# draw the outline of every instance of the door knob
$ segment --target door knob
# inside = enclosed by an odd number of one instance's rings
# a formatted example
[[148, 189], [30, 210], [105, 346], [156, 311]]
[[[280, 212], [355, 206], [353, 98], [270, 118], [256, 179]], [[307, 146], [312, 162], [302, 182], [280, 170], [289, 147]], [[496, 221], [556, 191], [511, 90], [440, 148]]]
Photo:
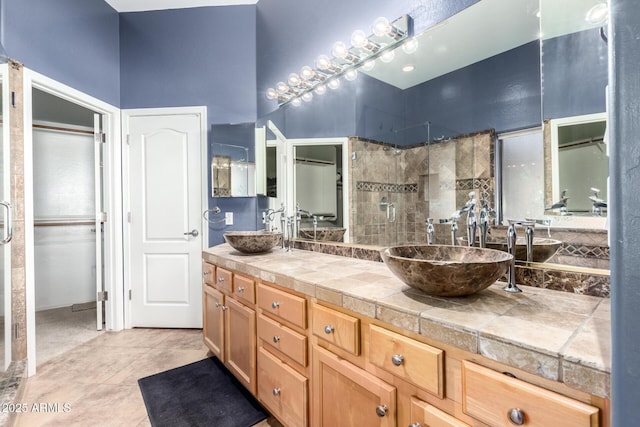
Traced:
[[200, 234], [199, 233], [197, 229], [193, 229], [191, 232], [187, 232], [183, 233], [186, 237], [186, 235], [191, 235], [192, 237], [196, 237]]

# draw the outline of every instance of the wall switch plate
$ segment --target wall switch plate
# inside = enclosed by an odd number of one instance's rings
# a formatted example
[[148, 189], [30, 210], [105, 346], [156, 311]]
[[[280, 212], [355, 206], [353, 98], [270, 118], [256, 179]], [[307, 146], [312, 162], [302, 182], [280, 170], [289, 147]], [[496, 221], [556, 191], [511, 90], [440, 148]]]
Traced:
[[233, 212], [226, 212], [225, 215], [225, 225], [233, 225]]

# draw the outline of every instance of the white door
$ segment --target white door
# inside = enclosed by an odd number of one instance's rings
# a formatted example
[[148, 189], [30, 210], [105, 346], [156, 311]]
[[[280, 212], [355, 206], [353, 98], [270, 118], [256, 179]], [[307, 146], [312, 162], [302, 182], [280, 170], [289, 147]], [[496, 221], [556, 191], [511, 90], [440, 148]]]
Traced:
[[159, 327], [198, 328], [202, 326], [201, 266], [202, 234], [201, 226], [202, 196], [201, 149], [206, 134], [201, 127], [206, 115], [190, 113], [182, 114], [158, 114], [154, 115], [137, 114], [127, 117], [129, 148], [129, 206], [130, 254], [129, 258], [131, 301], [130, 310], [132, 327]]

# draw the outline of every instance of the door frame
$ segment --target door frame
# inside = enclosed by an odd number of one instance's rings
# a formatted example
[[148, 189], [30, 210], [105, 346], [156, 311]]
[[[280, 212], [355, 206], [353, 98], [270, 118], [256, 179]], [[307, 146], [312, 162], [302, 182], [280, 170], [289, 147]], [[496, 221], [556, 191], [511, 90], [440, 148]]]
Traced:
[[123, 326], [123, 258], [122, 231], [123, 227], [122, 208], [122, 194], [120, 122], [120, 109], [116, 107], [32, 70], [24, 67], [23, 85], [24, 89], [24, 167], [25, 209], [24, 216], [25, 224], [32, 224], [25, 228], [26, 301], [27, 317], [26, 331], [27, 335], [27, 372], [29, 376], [34, 375], [36, 371], [35, 285], [34, 235], [33, 176], [33, 161], [32, 112], [33, 108], [32, 87], [103, 115], [105, 120], [104, 128], [107, 138], [103, 161], [104, 187], [104, 209], [107, 214], [107, 220], [104, 224], [104, 290], [108, 292], [109, 297], [105, 307], [105, 322], [106, 330], [121, 330]]
[[[129, 119], [136, 116], [180, 115], [195, 114], [200, 118], [200, 148], [201, 158], [200, 171], [202, 184], [201, 189], [201, 212], [208, 208], [208, 174], [207, 143], [208, 139], [207, 128], [207, 106], [188, 106], [186, 107], [173, 107], [126, 109], [121, 111], [122, 131], [121, 137], [123, 142], [122, 156], [123, 216], [127, 216], [130, 211], [130, 158], [129, 147], [127, 143], [129, 131]], [[131, 259], [131, 232], [129, 224], [126, 220], [123, 224], [124, 246], [124, 279], [123, 290], [127, 295], [131, 287]], [[132, 318], [131, 312], [132, 308], [131, 300], [128, 295], [124, 299], [124, 329], [132, 328], [131, 322]], [[209, 235], [208, 224], [205, 219], [201, 217], [201, 241], [203, 250], [208, 247]]]

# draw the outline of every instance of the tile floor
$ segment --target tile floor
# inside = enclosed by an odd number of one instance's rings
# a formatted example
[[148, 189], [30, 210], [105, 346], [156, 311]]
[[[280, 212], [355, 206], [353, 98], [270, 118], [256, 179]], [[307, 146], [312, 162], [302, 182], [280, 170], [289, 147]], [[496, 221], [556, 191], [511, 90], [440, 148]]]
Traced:
[[[53, 355], [43, 363], [38, 363], [37, 374], [27, 380], [19, 403], [24, 404], [28, 411], [17, 415], [10, 421], [15, 426], [150, 426], [142, 397], [136, 379], [196, 361], [208, 356], [208, 349], [202, 344], [202, 330], [136, 329], [118, 332], [104, 332], [85, 342], [72, 344], [61, 354]], [[57, 335], [62, 342], [65, 335], [74, 334], [73, 330], [63, 331], [62, 323], [58, 323]], [[263, 427], [280, 425], [274, 420], [270, 419], [257, 425]]]

